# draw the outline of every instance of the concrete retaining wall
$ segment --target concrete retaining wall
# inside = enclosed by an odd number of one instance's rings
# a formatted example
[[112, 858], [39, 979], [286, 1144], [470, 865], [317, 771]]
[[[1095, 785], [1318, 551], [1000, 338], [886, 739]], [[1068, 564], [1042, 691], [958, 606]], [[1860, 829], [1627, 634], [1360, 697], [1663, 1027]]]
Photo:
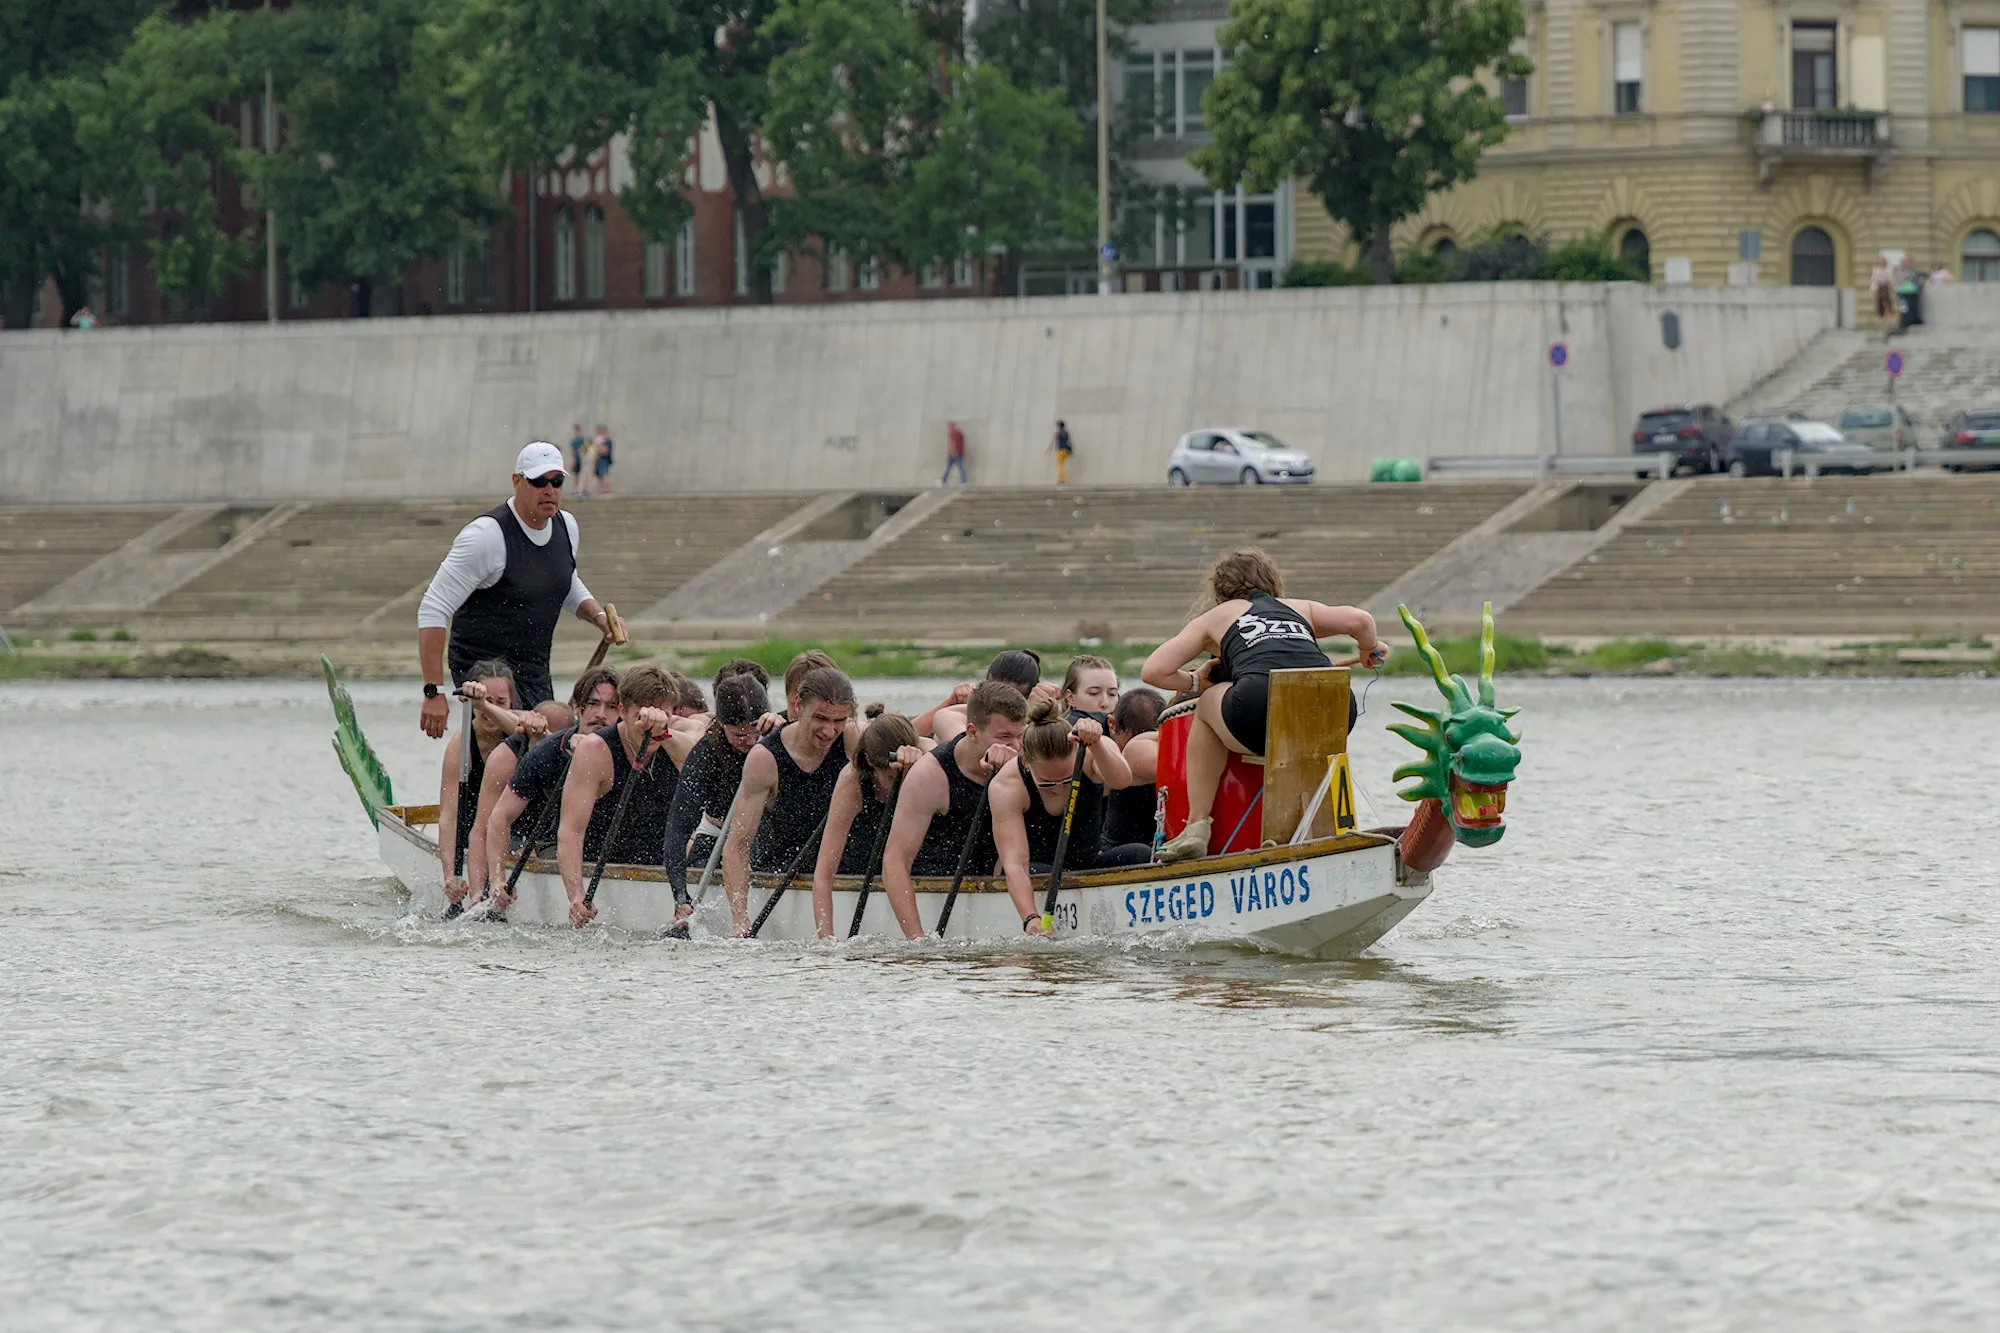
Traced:
[[[0, 500], [17, 503], [474, 495], [496, 492], [521, 442], [566, 438], [571, 421], [609, 423], [618, 441], [616, 482], [630, 492], [923, 486], [938, 479], [948, 419], [962, 423], [977, 484], [1025, 484], [1053, 479], [1047, 444], [1057, 417], [1067, 418], [1079, 451], [1071, 477], [1084, 485], [1162, 481], [1166, 454], [1182, 431], [1202, 425], [1258, 425], [1313, 453], [1325, 478], [1361, 478], [1376, 455], [1525, 454], [1548, 448], [1555, 431], [1547, 345], [1566, 340], [1561, 436], [1565, 453], [1623, 452], [1634, 413], [1662, 401], [1726, 400], [1779, 367], [1841, 316], [1837, 293], [1804, 289], [1662, 289], [1620, 285], [1500, 284], [804, 307], [193, 326], [153, 329], [0, 333]], [[1660, 315], [1679, 315], [1683, 347], [1661, 347]]]

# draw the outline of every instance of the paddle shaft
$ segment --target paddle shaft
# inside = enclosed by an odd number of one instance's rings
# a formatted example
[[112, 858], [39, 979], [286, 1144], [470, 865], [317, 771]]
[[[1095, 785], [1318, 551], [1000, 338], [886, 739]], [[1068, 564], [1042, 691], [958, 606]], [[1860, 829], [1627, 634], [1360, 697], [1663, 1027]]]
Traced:
[[870, 895], [873, 881], [881, 865], [888, 835], [893, 821], [902, 781], [900, 773], [892, 784], [892, 791], [885, 801], [885, 805], [857, 896], [857, 905], [850, 924], [848, 938], [853, 938], [858, 934]]
[[940, 939], [944, 935], [963, 882], [967, 874], [972, 850], [976, 842], [982, 818], [986, 814], [991, 780], [990, 776], [988, 784], [982, 788], [973, 813], [972, 824], [958, 860], [953, 880], [940, 914], [935, 933]]
[[824, 816], [799, 851], [777, 887], [759, 912], [746, 936], [750, 939], [755, 939], [779, 901], [787, 891], [807, 857], [816, 852], [828, 817]]
[[[586, 907], [591, 907], [612, 848], [634, 789], [649, 770], [655, 756], [648, 757], [644, 765], [634, 763], [631, 767], [631, 776], [622, 792], [606, 831], [586, 893], [584, 903]], [[639, 748], [642, 758], [653, 742], [653, 733], [646, 732]], [[620, 737], [617, 742], [622, 745], [624, 741]]]
[[[454, 814], [455, 839], [454, 860], [454, 879], [460, 879], [464, 876], [470, 839], [466, 787], [470, 779], [475, 742], [473, 734], [474, 704], [469, 697], [463, 699], [461, 710], [460, 759], [457, 786], [457, 804]], [[476, 816], [476, 793], [473, 813]]]
[[562, 792], [570, 764], [574, 756], [574, 747], [580, 728], [571, 734], [563, 765], [552, 793], [546, 797], [521, 851], [511, 871], [504, 891], [507, 898], [512, 898], [519, 880], [536, 844], [545, 836], [552, 818], [559, 815]]
[[[1043, 907], [1042, 922], [1044, 933], [1052, 935], [1054, 928], [1054, 914], [1064, 870], [1089, 747], [1080, 746], [1077, 754], [1069, 787], [1063, 822], [1060, 830]], [[1040, 800], [1039, 792], [1031, 792], [1031, 799]]]
[[614, 606], [608, 603], [605, 606], [608, 628], [587, 664], [586, 671], [600, 667], [613, 643], [613, 632], [619, 624]]
[[722, 822], [721, 828], [716, 836], [701, 877], [696, 886], [694, 900], [697, 907], [705, 901], [707, 888], [720, 861], [728, 834], [741, 799], [742, 788], [740, 782]]

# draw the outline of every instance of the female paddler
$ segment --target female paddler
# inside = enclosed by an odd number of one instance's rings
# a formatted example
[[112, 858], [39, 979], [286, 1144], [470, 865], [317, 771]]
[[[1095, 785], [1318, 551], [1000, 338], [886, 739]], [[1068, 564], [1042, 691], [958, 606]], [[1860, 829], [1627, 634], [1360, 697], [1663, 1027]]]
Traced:
[[898, 778], [934, 744], [918, 736], [911, 720], [898, 713], [879, 711], [881, 705], [870, 705], [874, 715], [863, 730], [854, 756], [835, 783], [812, 877], [813, 913], [817, 938], [831, 938], [835, 932], [832, 897], [836, 875], [867, 875], [884, 819], [889, 819]]
[[[1359, 608], [1284, 597], [1281, 573], [1262, 550], [1247, 547], [1222, 556], [1212, 568], [1208, 582], [1213, 604], [1149, 656], [1141, 675], [1145, 683], [1164, 690], [1199, 692], [1199, 702], [1187, 745], [1188, 825], [1158, 851], [1163, 863], [1206, 856], [1211, 832], [1211, 811], [1229, 752], [1260, 756], [1265, 752], [1269, 673], [1275, 670], [1327, 667], [1330, 660], [1317, 644], [1320, 637], [1339, 635], [1354, 638], [1364, 666], [1374, 667], [1387, 657], [1371, 614]], [[1216, 656], [1188, 669], [1205, 651]]]
[[[462, 693], [474, 702], [470, 764], [464, 781], [460, 782], [461, 734], [452, 732], [445, 749], [440, 781], [440, 812], [454, 811], [455, 818], [440, 818], [438, 828], [439, 852], [447, 901], [454, 912], [483, 891], [488, 868], [485, 854], [484, 823], [493, 794], [485, 782], [488, 757], [510, 737], [522, 733], [538, 739], [547, 729], [547, 717], [532, 710], [513, 710], [516, 681], [511, 667], [503, 660], [487, 659], [474, 663], [468, 670]], [[462, 841], [466, 852], [462, 859], [459, 854]]]

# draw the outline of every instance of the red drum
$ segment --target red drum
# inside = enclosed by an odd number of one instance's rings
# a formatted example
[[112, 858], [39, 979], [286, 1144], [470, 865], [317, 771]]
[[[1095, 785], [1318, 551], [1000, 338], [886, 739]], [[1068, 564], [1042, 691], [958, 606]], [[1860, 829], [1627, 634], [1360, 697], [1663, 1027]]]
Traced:
[[[1213, 804], [1209, 855], [1257, 849], [1261, 842], [1263, 767], [1231, 751]], [[1174, 705], [1162, 713], [1158, 726], [1157, 784], [1166, 794], [1164, 830], [1166, 838], [1174, 838], [1186, 827], [1188, 816], [1186, 755], [1190, 729], [1196, 725], [1194, 700]]]

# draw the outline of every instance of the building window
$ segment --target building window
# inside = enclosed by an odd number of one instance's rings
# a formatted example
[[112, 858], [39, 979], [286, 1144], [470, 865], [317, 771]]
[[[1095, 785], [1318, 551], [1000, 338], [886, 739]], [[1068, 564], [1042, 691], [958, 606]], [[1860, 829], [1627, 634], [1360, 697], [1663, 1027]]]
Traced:
[[586, 211], [584, 229], [584, 299], [602, 302], [605, 298], [605, 215], [599, 207], [592, 206]]
[[307, 306], [309, 299], [309, 293], [296, 277], [292, 277], [289, 282], [289, 300], [293, 309], [302, 309]]
[[1159, 85], [1155, 67], [1156, 56], [1148, 53], [1134, 56], [1125, 66], [1125, 104], [1133, 132], [1141, 141], [1160, 138], [1158, 93]]
[[1838, 105], [1835, 50], [1836, 27], [1831, 24], [1793, 24], [1792, 29], [1792, 106], [1796, 110], [1833, 109]]
[[1205, 128], [1205, 118], [1201, 98], [1215, 77], [1215, 56], [1213, 50], [1181, 51], [1180, 90], [1180, 132], [1183, 137], [1202, 132]]
[[1836, 285], [1835, 247], [1827, 232], [1815, 226], [1807, 226], [1794, 237], [1791, 247], [1791, 285], [1829, 287]]
[[[1508, 118], [1526, 118], [1530, 113], [1528, 79], [1501, 79], [1500, 93]], [[1511, 55], [1527, 55], [1525, 41], [1516, 40], [1511, 49]]]
[[695, 290], [695, 248], [693, 219], [684, 222], [676, 238], [674, 261], [676, 295], [683, 298], [693, 297]]
[[109, 254], [107, 266], [107, 289], [106, 304], [111, 315], [122, 318], [129, 314], [129, 251], [122, 248]]
[[475, 270], [475, 299], [481, 306], [491, 306], [495, 296], [495, 238], [493, 230], [489, 228], [479, 252]]
[[1612, 25], [1612, 46], [1614, 81], [1614, 113], [1619, 114], [1635, 114], [1641, 110], [1643, 77], [1643, 39], [1641, 25], [1636, 22], [1620, 22]]
[[944, 287], [944, 265], [936, 260], [922, 264], [919, 270], [919, 287], [926, 290], [934, 290]]
[[850, 261], [844, 251], [834, 249], [827, 252], [825, 262], [825, 290], [832, 292], [845, 292], [851, 284], [851, 270]]
[[970, 287], [974, 285], [973, 260], [969, 257], [962, 256], [955, 259], [952, 266], [952, 286], [957, 287]]
[[1961, 254], [1961, 272], [1965, 282], [2000, 282], [2000, 236], [1990, 229], [1980, 228], [1969, 234], [1963, 244]]
[[1645, 232], [1635, 226], [1625, 232], [1619, 242], [1619, 257], [1646, 281], [1651, 282], [1650, 253], [1650, 242]]
[[576, 246], [575, 225], [572, 213], [567, 209], [558, 209], [554, 223], [554, 299], [558, 301], [573, 301], [576, 296]]
[[1961, 53], [1963, 64], [1964, 110], [1968, 112], [1991, 113], [2000, 111], [2000, 28], [1968, 28], [1961, 31]]
[[451, 250], [446, 259], [445, 284], [445, 303], [456, 306], [465, 304], [465, 247], [461, 245]]
[[732, 212], [733, 293], [738, 296], [748, 295], [750, 287], [750, 266], [746, 230], [740, 207]]
[[1459, 248], [1454, 240], [1449, 237], [1444, 237], [1437, 240], [1432, 249], [1432, 255], [1435, 259], [1448, 264], [1454, 261], [1458, 254]]
[[770, 267], [771, 281], [771, 289], [774, 296], [783, 294], [788, 288], [789, 254], [781, 251], [774, 259]]
[[656, 241], [646, 241], [643, 253], [643, 289], [645, 298], [651, 300], [663, 299], [666, 295], [667, 255], [666, 244]]

